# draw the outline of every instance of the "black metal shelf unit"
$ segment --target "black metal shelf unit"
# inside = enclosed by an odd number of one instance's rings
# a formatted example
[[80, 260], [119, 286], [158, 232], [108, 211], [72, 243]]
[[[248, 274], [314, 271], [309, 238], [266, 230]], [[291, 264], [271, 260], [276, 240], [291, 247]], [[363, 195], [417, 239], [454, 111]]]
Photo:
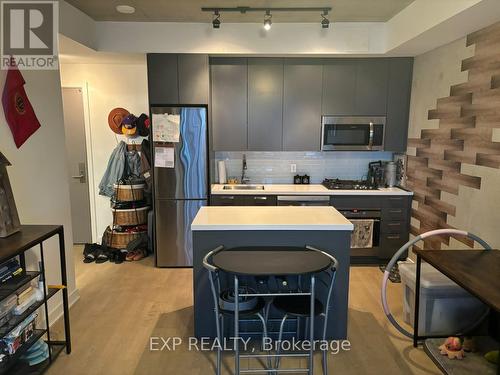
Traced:
[[[0, 240], [0, 264], [18, 256], [20, 264], [24, 271], [23, 275], [19, 276], [0, 285], [0, 302], [37, 277], [42, 275], [44, 282], [44, 299], [36, 302], [20, 315], [15, 316], [6, 324], [0, 327], [0, 338], [4, 337], [17, 327], [27, 317], [40, 308], [44, 308], [45, 320], [45, 328], [36, 328], [30, 338], [12, 355], [0, 362], [0, 375], [7, 374], [19, 374], [28, 375], [43, 374], [65, 348], [68, 355], [71, 351], [70, 325], [69, 318], [69, 305], [67, 285], [66, 263], [63, 226], [50, 225], [29, 225], [21, 227], [21, 231], [6, 238]], [[57, 234], [59, 241], [60, 264], [61, 272], [61, 286], [48, 288], [46, 284], [45, 265], [43, 242]], [[64, 329], [65, 337], [63, 341], [51, 340], [48, 306], [48, 300], [60, 291], [62, 292]], [[49, 347], [49, 358], [37, 365], [29, 366], [25, 361], [21, 361], [20, 357], [43, 336]], [[37, 271], [26, 271], [25, 253], [28, 249], [39, 247], [42, 268]]]

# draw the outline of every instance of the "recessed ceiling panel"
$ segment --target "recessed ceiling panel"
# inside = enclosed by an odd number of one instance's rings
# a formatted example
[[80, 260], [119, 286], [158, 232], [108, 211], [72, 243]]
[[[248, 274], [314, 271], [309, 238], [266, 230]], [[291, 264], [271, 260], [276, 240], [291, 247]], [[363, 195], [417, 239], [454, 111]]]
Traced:
[[[171, 0], [65, 0], [97, 21], [142, 21], [165, 22], [211, 22], [212, 14], [200, 11], [201, 7], [235, 7], [239, 6], [262, 7], [332, 7], [333, 11], [329, 17], [332, 22], [385, 22], [391, 18], [415, 0], [276, 0], [272, 1], [268, 0]], [[273, 14], [273, 22], [321, 22], [319, 13], [280, 12]], [[221, 13], [221, 22], [263, 22], [263, 14], [257, 13], [240, 14], [236, 13]], [[116, 11], [116, 5], [130, 5], [136, 8], [136, 12], [132, 14], [121, 14]]]

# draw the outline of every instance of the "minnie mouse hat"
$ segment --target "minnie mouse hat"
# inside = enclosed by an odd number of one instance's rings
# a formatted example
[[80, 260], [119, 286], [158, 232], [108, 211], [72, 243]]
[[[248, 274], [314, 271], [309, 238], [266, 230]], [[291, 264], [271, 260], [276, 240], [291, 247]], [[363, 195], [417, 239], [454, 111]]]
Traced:
[[108, 124], [112, 131], [117, 134], [122, 134], [122, 125], [123, 119], [129, 115], [129, 113], [126, 109], [118, 107], [111, 110], [108, 116]]

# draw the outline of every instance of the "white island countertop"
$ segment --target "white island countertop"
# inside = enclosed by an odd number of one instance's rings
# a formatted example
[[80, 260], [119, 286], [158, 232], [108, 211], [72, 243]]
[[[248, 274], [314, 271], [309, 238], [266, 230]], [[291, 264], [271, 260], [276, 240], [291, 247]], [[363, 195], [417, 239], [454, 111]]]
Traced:
[[192, 231], [210, 231], [220, 230], [224, 231], [239, 230], [290, 230], [297, 231], [328, 230], [353, 231], [353, 224], [348, 220], [333, 207], [321, 206], [211, 206], [200, 208], [191, 226]]
[[264, 190], [230, 189], [224, 189], [225, 185], [219, 184], [213, 184], [211, 187], [211, 193], [214, 195], [322, 195], [326, 196], [335, 195], [373, 195], [377, 196], [384, 195], [413, 195], [413, 192], [404, 190], [398, 187], [388, 188], [380, 188], [377, 190], [330, 190], [320, 184], [299, 185], [289, 184], [250, 184], [264, 186]]

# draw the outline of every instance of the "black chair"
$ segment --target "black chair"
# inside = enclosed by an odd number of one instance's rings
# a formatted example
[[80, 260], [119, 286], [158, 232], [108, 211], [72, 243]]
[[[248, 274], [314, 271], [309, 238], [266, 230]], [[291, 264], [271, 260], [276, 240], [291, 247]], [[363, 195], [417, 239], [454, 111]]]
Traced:
[[[224, 317], [229, 316], [234, 317], [236, 311], [228, 309], [223, 309], [220, 304], [221, 303], [220, 299], [224, 291], [221, 292], [220, 272], [218, 268], [214, 266], [211, 262], [212, 257], [224, 249], [222, 245], [209, 252], [203, 259], [203, 265], [208, 271], [209, 279], [213, 297], [215, 317], [217, 336], [220, 344], [223, 342], [224, 336]], [[263, 315], [261, 312], [266, 310], [266, 303], [263, 298], [258, 297], [257, 302], [254, 306], [248, 309], [239, 308], [239, 316], [242, 317], [257, 316], [262, 323], [263, 329], [263, 340], [268, 337], [267, 330], [267, 314]], [[221, 375], [222, 350], [221, 346], [222, 345], [217, 345], [217, 353], [216, 374]], [[270, 356], [267, 361], [268, 369], [272, 367]], [[238, 343], [236, 340], [236, 346]]]
[[[278, 347], [278, 355], [275, 362], [275, 369], [279, 369], [280, 359], [279, 354], [280, 354], [283, 329], [286, 321], [290, 316], [298, 319], [303, 318], [310, 324], [311, 309], [310, 296], [280, 296], [273, 299], [273, 304], [275, 308], [284, 313], [284, 315], [281, 321], [278, 340], [280, 345]], [[339, 263], [334, 257], [325, 252], [309, 246], [305, 246], [309, 250], [319, 252], [331, 259], [331, 265], [329, 269], [323, 272], [327, 275], [328, 282], [321, 278], [317, 278], [328, 290], [326, 298], [326, 307], [321, 301], [316, 298], [314, 302], [314, 315], [323, 317], [323, 325], [322, 340], [326, 341], [326, 334], [331, 297], [333, 290], [336, 272]], [[323, 374], [328, 375], [327, 360], [327, 349], [322, 349], [322, 360]], [[313, 337], [310, 341], [314, 341]]]

